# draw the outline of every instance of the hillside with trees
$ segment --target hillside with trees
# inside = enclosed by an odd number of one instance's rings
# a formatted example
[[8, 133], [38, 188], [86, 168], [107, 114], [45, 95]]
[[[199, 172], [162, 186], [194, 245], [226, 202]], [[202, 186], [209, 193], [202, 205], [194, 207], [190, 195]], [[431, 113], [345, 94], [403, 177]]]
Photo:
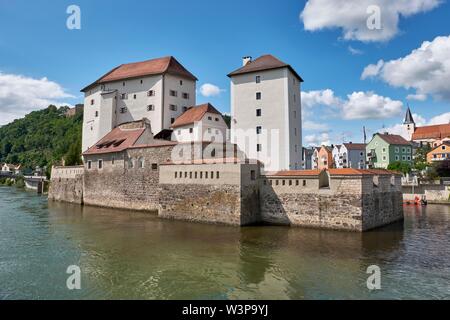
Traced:
[[33, 169], [37, 166], [51, 168], [52, 165], [61, 164], [64, 158], [66, 165], [72, 165], [81, 164], [81, 143], [83, 114], [79, 113], [71, 117], [66, 117], [67, 106], [58, 108], [52, 104], [48, 108], [30, 113], [23, 118], [15, 120], [11, 123], [0, 127], [0, 162], [4, 162], [16, 164], [21, 164], [23, 169]]

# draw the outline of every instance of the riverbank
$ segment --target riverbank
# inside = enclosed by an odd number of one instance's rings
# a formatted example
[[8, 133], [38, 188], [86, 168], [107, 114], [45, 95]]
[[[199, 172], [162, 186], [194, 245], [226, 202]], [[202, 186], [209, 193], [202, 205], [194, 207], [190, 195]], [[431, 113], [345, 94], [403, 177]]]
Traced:
[[[162, 219], [144, 213], [50, 202], [44, 197], [14, 188], [0, 187], [0, 283], [0, 299], [411, 299], [448, 299], [450, 268], [450, 207], [431, 205], [425, 208], [405, 207], [405, 221], [362, 234], [286, 227], [250, 227], [238, 228], [215, 225], [202, 225]], [[382, 291], [369, 291], [366, 286], [367, 268], [371, 265], [378, 265], [382, 273]], [[68, 291], [66, 287], [68, 265], [78, 265], [81, 269], [81, 290]]]

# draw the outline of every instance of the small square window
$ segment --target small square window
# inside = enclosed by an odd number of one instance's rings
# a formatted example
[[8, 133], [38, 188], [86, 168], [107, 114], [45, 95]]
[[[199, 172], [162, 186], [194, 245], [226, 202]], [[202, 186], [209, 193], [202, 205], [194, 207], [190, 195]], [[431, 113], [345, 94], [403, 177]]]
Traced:
[[154, 163], [152, 163], [151, 168], [153, 171], [158, 170], [158, 164]]
[[147, 96], [151, 97], [156, 95], [156, 94], [155, 90], [150, 90], [147, 92]]
[[189, 94], [187, 93], [183, 93], [182, 95], [183, 99], [189, 99]]
[[171, 111], [177, 111], [177, 106], [175, 105], [170, 105], [169, 108]]
[[193, 134], [191, 133], [193, 133], [193, 128], [189, 128], [189, 133]]
[[256, 132], [257, 134], [261, 134], [262, 130], [262, 127], [261, 126], [257, 126], [256, 128]]
[[177, 91], [173, 90], [170, 90], [169, 92], [170, 96], [175, 97], [177, 97]]
[[124, 114], [125, 113], [127, 112], [127, 108], [126, 107], [122, 107], [121, 109], [120, 107], [120, 113]]
[[257, 144], [257, 152], [261, 152], [262, 150], [262, 145], [261, 144]]
[[260, 109], [256, 109], [256, 116], [259, 117], [262, 115], [262, 110]]
[[137, 97], [137, 95], [135, 93], [133, 96], [133, 99], [136, 99]]
[[155, 109], [154, 105], [148, 105], [147, 107], [147, 111], [154, 111]]
[[255, 78], [256, 82], [256, 83], [260, 83], [261, 81], [261, 77], [260, 76], [256, 76], [256, 80]]
[[261, 92], [257, 92], [256, 95], [256, 100], [261, 100]]
[[94, 105], [95, 101], [96, 100], [92, 99], [91, 100], [90, 104], [93, 105]]
[[121, 95], [121, 99], [123, 100], [127, 99], [127, 95], [128, 96], [126, 93], [122, 93]]

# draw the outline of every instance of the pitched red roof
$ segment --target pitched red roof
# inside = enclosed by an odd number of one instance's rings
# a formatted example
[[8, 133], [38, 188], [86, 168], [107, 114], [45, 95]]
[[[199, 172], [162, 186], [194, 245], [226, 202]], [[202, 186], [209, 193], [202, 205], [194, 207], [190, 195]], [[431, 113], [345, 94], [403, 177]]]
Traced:
[[344, 145], [347, 149], [348, 150], [361, 150], [366, 148], [366, 144], [362, 143], [344, 143]]
[[192, 107], [185, 111], [182, 115], [178, 117], [172, 125], [172, 128], [174, 128], [187, 125], [199, 121], [203, 118], [206, 113], [213, 113], [221, 115], [221, 113], [209, 103], [208, 103], [197, 106], [193, 107]]
[[228, 74], [228, 77], [232, 77], [232, 76], [255, 72], [282, 68], [286, 67], [290, 69], [293, 74], [302, 82], [304, 81], [290, 65], [283, 62], [272, 55], [268, 54], [269, 55], [264, 55], [254, 60], [249, 62], [244, 66]]
[[381, 138], [386, 142], [393, 145], [410, 145], [410, 143], [401, 136], [400, 135], [388, 134], [378, 134], [380, 137]]
[[416, 129], [412, 136], [412, 140], [433, 139], [443, 139], [447, 137], [450, 137], [450, 124], [444, 124], [440, 125], [436, 125], [420, 127], [416, 128]]
[[93, 146], [83, 153], [83, 155], [103, 154], [107, 153], [118, 152], [122, 151], [134, 145], [139, 138], [144, 132], [147, 129], [143, 128], [129, 129], [122, 129], [121, 127], [117, 127], [109, 133]]
[[152, 75], [167, 74], [165, 73], [176, 75], [196, 81], [198, 79], [185, 68], [172, 56], [168, 56], [166, 57], [158, 58], [145, 61], [125, 64], [123, 64], [113, 69], [91, 84], [81, 90], [82, 92], [86, 91], [93, 86], [98, 84], [121, 80]]

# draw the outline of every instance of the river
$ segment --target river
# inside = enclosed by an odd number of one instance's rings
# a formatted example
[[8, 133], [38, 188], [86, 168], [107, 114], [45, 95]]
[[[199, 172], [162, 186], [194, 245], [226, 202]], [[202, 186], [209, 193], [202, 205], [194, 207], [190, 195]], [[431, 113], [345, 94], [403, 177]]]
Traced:
[[[286, 227], [249, 227], [241, 228], [162, 220], [150, 214], [57, 203], [48, 203], [45, 197], [9, 187], [0, 187], [0, 299], [450, 299], [450, 206], [429, 205], [425, 208], [405, 207], [405, 222], [362, 234]], [[367, 290], [367, 267], [375, 264], [381, 269], [381, 290]], [[81, 271], [81, 290], [67, 290], [67, 268], [72, 265], [79, 266]]]

